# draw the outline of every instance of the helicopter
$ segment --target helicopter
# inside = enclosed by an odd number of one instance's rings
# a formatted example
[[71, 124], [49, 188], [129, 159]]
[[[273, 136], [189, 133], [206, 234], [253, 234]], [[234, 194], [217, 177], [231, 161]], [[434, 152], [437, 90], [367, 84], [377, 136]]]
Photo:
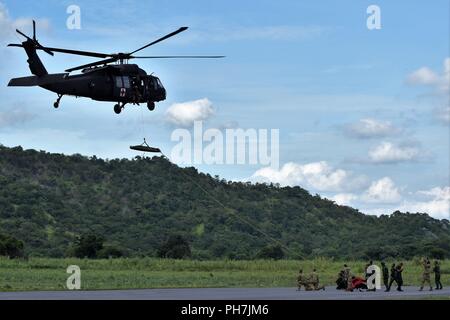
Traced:
[[[112, 54], [47, 47], [41, 45], [36, 38], [36, 23], [33, 19], [33, 36], [29, 37], [16, 28], [16, 32], [27, 39], [20, 44], [8, 44], [9, 47], [20, 47], [24, 49], [28, 57], [29, 68], [33, 76], [14, 78], [9, 81], [8, 86], [38, 86], [57, 94], [57, 99], [54, 103], [54, 109], [59, 107], [61, 98], [65, 96], [86, 97], [98, 101], [116, 102], [113, 109], [116, 114], [120, 114], [126, 104], [138, 105], [145, 102], [149, 110], [154, 111], [155, 103], [166, 100], [166, 91], [160, 79], [152, 74], [148, 74], [136, 64], [128, 64], [129, 60], [134, 59], [207, 58], [211, 59], [224, 58], [224, 56], [135, 56], [134, 54], [180, 33], [186, 31], [189, 27], [182, 27], [138, 49], [128, 53], [112, 53]], [[91, 63], [67, 69], [64, 73], [49, 74], [37, 54], [37, 50], [41, 50], [53, 57], [55, 52], [76, 55], [85, 56], [102, 59]], [[81, 74], [71, 74], [72, 72], [81, 70]]]

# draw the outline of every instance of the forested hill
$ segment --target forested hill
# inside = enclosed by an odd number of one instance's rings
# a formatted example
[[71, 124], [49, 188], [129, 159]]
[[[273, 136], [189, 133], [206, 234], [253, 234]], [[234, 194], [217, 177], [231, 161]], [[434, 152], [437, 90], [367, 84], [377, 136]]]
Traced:
[[[194, 168], [178, 168], [163, 157], [107, 160], [76, 155], [70, 156], [0, 146], [0, 233], [23, 241], [26, 254], [57, 257], [66, 255], [69, 247], [79, 235], [89, 233], [104, 237], [105, 244], [119, 249], [129, 256], [141, 255], [155, 256], [164, 241], [171, 235], [180, 235], [189, 241], [193, 258], [218, 258], [251, 259], [277, 245], [269, 237], [277, 240], [290, 250], [282, 249], [287, 257], [331, 256], [337, 258], [378, 258], [386, 256], [399, 256], [405, 258], [417, 255], [430, 254], [450, 256], [450, 226], [447, 220], [440, 221], [423, 214], [396, 213], [379, 217], [364, 215], [356, 210], [310, 194], [300, 187], [284, 188], [259, 184], [255, 185], [226, 181], [200, 173]], [[203, 189], [231, 209], [226, 209], [204, 193]], [[242, 221], [250, 221], [253, 226]]]

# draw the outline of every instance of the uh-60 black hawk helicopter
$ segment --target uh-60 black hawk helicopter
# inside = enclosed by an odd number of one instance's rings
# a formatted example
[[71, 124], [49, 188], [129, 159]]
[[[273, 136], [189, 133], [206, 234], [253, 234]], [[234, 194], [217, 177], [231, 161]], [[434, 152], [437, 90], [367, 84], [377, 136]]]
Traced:
[[[154, 110], [156, 102], [166, 100], [166, 91], [159, 78], [148, 74], [136, 64], [127, 64], [130, 59], [195, 58], [221, 58], [225, 56], [134, 56], [135, 53], [171, 37], [188, 29], [187, 27], [183, 27], [140, 48], [129, 53], [115, 53], [111, 54], [47, 47], [42, 46], [36, 39], [36, 24], [33, 20], [33, 38], [29, 37], [19, 30], [15, 31], [27, 39], [21, 44], [11, 44], [7, 46], [24, 48], [28, 58], [29, 67], [34, 76], [23, 77], [11, 79], [8, 86], [38, 86], [56, 93], [58, 97], [53, 107], [58, 108], [61, 98], [65, 95], [90, 98], [99, 101], [118, 102], [114, 107], [114, 112], [119, 114], [126, 104], [135, 104], [146, 103], [149, 110]], [[65, 70], [67, 73], [49, 74], [37, 54], [36, 50], [41, 50], [52, 56], [55, 52], [101, 58], [102, 60]], [[81, 74], [70, 75], [70, 72], [81, 70]]]

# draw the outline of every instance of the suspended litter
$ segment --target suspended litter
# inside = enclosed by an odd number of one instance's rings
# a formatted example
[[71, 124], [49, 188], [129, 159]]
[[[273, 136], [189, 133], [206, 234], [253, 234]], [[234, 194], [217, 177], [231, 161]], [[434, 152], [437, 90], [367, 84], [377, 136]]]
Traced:
[[130, 147], [131, 150], [146, 152], [153, 153], [161, 153], [161, 151], [159, 148], [151, 147], [149, 146], [144, 137], [144, 141], [141, 145], [131, 146]]

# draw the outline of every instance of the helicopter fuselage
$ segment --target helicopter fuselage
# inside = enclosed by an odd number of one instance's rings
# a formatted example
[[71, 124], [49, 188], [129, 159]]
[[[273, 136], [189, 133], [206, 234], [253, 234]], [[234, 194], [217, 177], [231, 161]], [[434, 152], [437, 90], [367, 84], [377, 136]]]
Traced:
[[66, 74], [62, 74], [60, 81], [52, 81], [51, 83], [40, 85], [41, 87], [61, 95], [69, 95], [79, 97], [86, 97], [98, 101], [104, 101], [128, 103], [140, 103], [157, 102], [165, 100], [166, 96], [166, 91], [158, 77], [150, 75], [136, 65], [132, 64], [120, 64], [118, 65], [110, 65], [103, 67], [92, 68], [83, 70], [81, 74], [74, 75]]

